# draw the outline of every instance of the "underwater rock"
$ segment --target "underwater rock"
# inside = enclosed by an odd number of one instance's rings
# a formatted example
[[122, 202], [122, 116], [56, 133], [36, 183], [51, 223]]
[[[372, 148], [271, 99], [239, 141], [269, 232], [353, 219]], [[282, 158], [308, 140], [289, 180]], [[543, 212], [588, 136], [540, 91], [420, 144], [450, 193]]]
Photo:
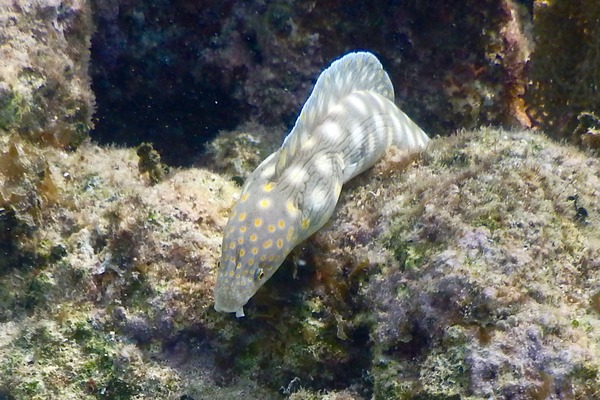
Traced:
[[[267, 129], [263, 126], [256, 123], [247, 123], [231, 131], [222, 131], [212, 140], [207, 145], [207, 152], [211, 162], [210, 167], [218, 172], [227, 174], [240, 183], [245, 180], [261, 161], [274, 151], [283, 139], [283, 134], [286, 130], [281, 126], [275, 128]], [[279, 134], [282, 137], [277, 140], [272, 139]]]
[[142, 143], [137, 148], [136, 154], [140, 157], [138, 164], [140, 174], [148, 174], [149, 181], [153, 186], [163, 180], [170, 170], [168, 166], [162, 163], [160, 155], [153, 147], [151, 143]]
[[[322, 284], [355, 286], [354, 298], [340, 305], [329, 297], [322, 297], [325, 310], [343, 315], [351, 327], [354, 320], [369, 320], [373, 361], [371, 372], [374, 398], [452, 397], [463, 398], [526, 398], [597, 397], [600, 393], [600, 360], [595, 343], [600, 336], [600, 328], [593, 300], [598, 289], [600, 249], [600, 221], [596, 199], [600, 162], [571, 147], [561, 146], [533, 133], [484, 129], [434, 141], [415, 166], [392, 178], [368, 172], [355, 189], [346, 193], [329, 229], [315, 234], [314, 246], [325, 242], [330, 255], [325, 256], [335, 274]], [[569, 195], [577, 193], [577, 207], [586, 207], [588, 217], [582, 222]], [[358, 279], [353, 272], [367, 258], [368, 267], [360, 267], [364, 276]]]
[[[150, 185], [135, 150], [85, 144], [93, 101], [86, 75], [90, 23], [86, 5], [75, 0], [44, 0], [0, 5], [0, 35], [4, 67], [0, 69], [0, 328], [0, 398], [99, 398], [232, 399], [243, 393], [247, 399], [297, 399], [550, 398], [600, 398], [600, 323], [600, 209], [597, 202], [600, 171], [599, 159], [535, 133], [486, 128], [433, 140], [422, 157], [407, 157], [393, 149], [378, 165], [346, 185], [330, 223], [299, 247], [248, 304], [250, 318], [241, 321], [214, 313], [212, 293], [225, 218], [240, 189], [231, 179], [205, 169], [176, 169], [165, 175], [161, 162], [180, 153], [148, 154], [157, 179]], [[220, 94], [214, 120], [229, 118], [229, 131], [244, 121], [260, 121], [268, 126], [240, 125], [243, 135], [223, 134], [213, 147], [221, 169], [241, 180], [280, 130], [271, 127], [294, 117], [323, 61], [345, 49], [367, 46], [378, 53], [393, 79], [402, 108], [433, 133], [447, 134], [455, 127], [487, 123], [527, 125], [520, 98], [528, 53], [528, 10], [513, 1], [464, 2], [458, 5], [412, 2], [384, 7], [352, 8], [334, 2], [318, 8], [309, 2], [222, 2], [209, 8], [185, 0], [169, 10], [154, 2], [139, 5], [115, 0], [95, 3], [97, 21], [119, 22], [99, 25], [98, 43], [106, 41], [98, 74], [116, 69], [131, 56], [140, 73], [108, 93], [134, 104], [143, 84], [160, 94], [160, 62], [170, 70], [166, 78], [175, 92], [184, 85]], [[165, 142], [199, 154], [184, 138], [188, 132], [182, 125], [166, 131]], [[592, 141], [598, 127], [593, 109], [577, 119]], [[200, 31], [191, 36], [168, 18], [176, 14]], [[189, 64], [175, 62], [170, 49], [188, 50]], [[190, 124], [204, 129], [203, 113]], [[139, 130], [129, 139], [140, 142]]]
[[[535, 123], [548, 133], [558, 138], [563, 138], [596, 149], [600, 148], [598, 137], [598, 117], [593, 114], [600, 108], [600, 97], [597, 88], [600, 83], [600, 76], [598, 72], [598, 49], [600, 45], [600, 29], [598, 22], [600, 15], [600, 3], [591, 0], [566, 1], [534, 1], [534, 22], [533, 29], [536, 45], [532, 56], [529, 75], [531, 80], [525, 98], [528, 107], [527, 112]], [[556, 29], [557, 25], [563, 28]]]
[[[600, 244], [600, 210], [596, 201], [600, 162], [575, 148], [556, 144], [538, 133], [487, 129], [434, 139], [423, 156], [404, 159], [393, 151], [371, 170], [349, 182], [328, 225], [299, 247], [247, 305], [249, 318], [240, 320], [214, 312], [212, 294], [220, 241], [227, 213], [239, 189], [225, 178], [202, 169], [176, 170], [152, 187], [139, 173], [135, 149], [103, 148], [87, 144], [70, 153], [55, 150], [44, 152], [55, 186], [53, 202], [39, 210], [30, 245], [34, 254], [46, 255], [28, 267], [0, 270], [0, 300], [11, 309], [0, 312], [0, 392], [13, 397], [83, 398], [101, 393], [130, 397], [227, 399], [241, 389], [249, 399], [277, 398], [283, 394], [297, 399], [382, 399], [434, 397], [597, 398], [600, 370], [598, 309]], [[577, 214], [581, 206], [588, 212], [584, 221]], [[23, 148], [22, 157], [38, 155]]]
[[0, 5], [0, 41], [3, 45], [0, 50], [2, 65], [0, 69], [0, 133], [15, 132], [40, 144], [62, 147], [77, 146], [88, 137], [88, 131], [93, 126], [91, 118], [94, 107], [94, 95], [91, 90], [88, 72], [90, 38], [93, 29], [89, 2], [77, 0], [46, 0], [33, 2], [16, 0]]

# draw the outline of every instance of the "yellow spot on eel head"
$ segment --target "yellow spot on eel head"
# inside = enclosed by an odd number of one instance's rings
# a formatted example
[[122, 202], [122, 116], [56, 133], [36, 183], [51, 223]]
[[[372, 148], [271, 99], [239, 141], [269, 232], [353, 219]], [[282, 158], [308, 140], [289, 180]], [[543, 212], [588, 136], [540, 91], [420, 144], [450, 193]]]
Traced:
[[265, 192], [269, 192], [274, 188], [274, 184], [271, 182], [269, 182], [263, 185], [263, 189]]
[[259, 250], [257, 247], [253, 247], [251, 251], [253, 255], [254, 255], [258, 254]]
[[276, 229], [274, 225], [269, 225], [268, 228], [269, 232], [273, 233], [273, 231], [274, 233]]
[[251, 242], [252, 241], [253, 242], [257, 240], [257, 236], [255, 234], [251, 234], [249, 238]]
[[283, 246], [283, 240], [281, 239], [277, 239], [277, 246], [280, 250]]
[[262, 219], [258, 218], [257, 217], [254, 221], [255, 228], [256, 227], [260, 227], [262, 224]]
[[263, 199], [259, 201], [259, 206], [264, 209], [270, 207], [271, 203], [272, 202], [268, 199]]
[[298, 209], [291, 200], [288, 200], [286, 203], [286, 209], [290, 215], [294, 216], [297, 214], [298, 210]]
[[293, 235], [294, 231], [294, 228], [289, 228], [286, 238], [286, 239], [288, 242], [292, 240]]
[[241, 268], [241, 263], [237, 263], [236, 266], [236, 270], [242, 269]]
[[251, 266], [254, 264], [254, 259], [251, 259], [247, 261], [247, 263], [250, 267]]
[[245, 202], [248, 199], [249, 195], [248, 193], [244, 193], [241, 197], [240, 200], [241, 202]]
[[234, 248], [235, 250], [236, 245], [234, 241], [231, 241], [229, 245], [229, 248], [233, 250]]
[[285, 223], [284, 220], [281, 219], [278, 221], [278, 225], [280, 229], [283, 229], [285, 227]]
[[247, 213], [243, 212], [239, 215], [239, 220], [240, 222], [245, 220], [246, 216], [246, 214]]
[[308, 228], [310, 225], [310, 220], [306, 218], [304, 218], [301, 223], [301, 228], [304, 230], [308, 229]]
[[239, 243], [237, 244], [241, 244], [239, 245], [243, 244], [244, 240], [241, 236], [240, 238], [238, 238], [237, 242]]
[[[239, 256], [242, 257], [245, 255], [245, 251], [244, 249], [240, 249], [239, 252]], [[236, 267], [237, 269], [237, 266]]]
[[233, 271], [229, 271], [228, 275], [231, 277], [235, 276], [234, 275], [234, 271], [232, 270]]
[[263, 248], [267, 249], [271, 247], [273, 243], [273, 241], [272, 240], [268, 240], [263, 243]]
[[246, 226], [243, 226], [239, 228], [239, 231], [242, 233], [246, 232], [246, 228], [247, 230]]

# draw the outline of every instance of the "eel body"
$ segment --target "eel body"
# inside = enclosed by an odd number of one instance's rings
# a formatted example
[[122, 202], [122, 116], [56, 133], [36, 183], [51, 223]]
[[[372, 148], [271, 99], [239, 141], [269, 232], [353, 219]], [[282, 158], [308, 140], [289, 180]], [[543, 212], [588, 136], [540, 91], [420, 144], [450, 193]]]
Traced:
[[343, 184], [372, 166], [385, 155], [387, 149], [392, 146], [407, 150], [422, 150], [430, 139], [415, 123], [394, 104], [394, 91], [389, 77], [376, 57], [368, 52], [350, 53], [335, 61], [320, 75], [293, 128], [282, 144], [281, 148], [264, 160], [249, 177], [243, 186], [240, 197], [233, 207], [223, 235], [222, 252], [214, 294], [216, 311], [235, 312], [238, 317], [244, 316], [243, 307], [262, 285], [271, 277], [294, 247], [322, 227], [333, 213]]

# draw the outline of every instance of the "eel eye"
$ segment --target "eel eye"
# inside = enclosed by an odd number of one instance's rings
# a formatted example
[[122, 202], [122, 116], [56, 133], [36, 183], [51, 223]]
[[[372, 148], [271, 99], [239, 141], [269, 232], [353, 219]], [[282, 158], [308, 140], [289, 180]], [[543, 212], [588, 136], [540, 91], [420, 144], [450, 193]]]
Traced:
[[258, 280], [262, 280], [264, 277], [264, 272], [262, 268], [260, 268], [256, 270], [255, 275], [255, 279]]

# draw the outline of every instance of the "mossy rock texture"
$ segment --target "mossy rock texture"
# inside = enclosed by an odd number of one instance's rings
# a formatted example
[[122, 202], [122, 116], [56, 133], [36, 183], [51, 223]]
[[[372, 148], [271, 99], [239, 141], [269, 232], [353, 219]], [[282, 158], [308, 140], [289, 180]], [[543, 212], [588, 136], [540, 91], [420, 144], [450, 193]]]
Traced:
[[[241, 320], [212, 310], [212, 293], [223, 225], [240, 188], [230, 179], [202, 169], [172, 170], [157, 183], [139, 170], [135, 149], [103, 148], [87, 144], [68, 154], [58, 149], [41, 153], [14, 138], [21, 164], [38, 165], [44, 173], [34, 182], [24, 181], [40, 199], [33, 217], [14, 207], [3, 223], [18, 227], [11, 251], [26, 249], [29, 258], [5, 265], [0, 273], [0, 298], [5, 306], [0, 314], [0, 392], [8, 398], [163, 398], [226, 399], [243, 390], [248, 399], [381, 399], [592, 398], [599, 395], [600, 223], [597, 195], [600, 166], [598, 159], [529, 131], [507, 131], [488, 128], [433, 140], [423, 154], [411, 155], [392, 149], [381, 163], [346, 185], [334, 216], [326, 227], [294, 251], [275, 276], [251, 299]], [[21, 182], [18, 174], [11, 182], [13, 189]]]
[[[484, 129], [435, 140], [416, 162], [402, 172], [389, 169], [390, 157], [356, 180], [342, 196], [339, 209], [330, 227], [316, 234], [311, 244], [325, 250], [315, 258], [337, 272], [327, 280], [332, 290], [350, 290], [345, 306], [334, 305], [332, 296], [323, 297], [324, 307], [342, 315], [351, 332], [357, 321], [368, 321], [374, 398], [382, 398], [592, 398], [600, 395], [598, 309], [594, 300], [599, 289], [600, 237], [597, 197], [599, 162], [595, 157], [549, 141], [542, 135], [529, 132]], [[370, 266], [364, 267], [366, 257]]]
[[93, 29], [90, 3], [84, 0], [44, 1], [3, 1], [0, 6], [0, 57], [2, 61], [0, 72], [0, 133], [17, 132], [21, 136], [44, 146], [48, 145], [66, 148], [77, 146], [87, 138], [92, 124], [94, 101], [88, 70], [90, 41]]
[[[547, 137], [573, 137], [594, 147], [600, 131], [596, 94], [597, 5], [592, 1], [467, 0], [454, 6], [443, 2], [375, 2], [373, 7], [350, 7], [338, 2], [236, 2], [146, 2], [63, 0], [13, 1], [0, 4], [0, 399], [275, 399], [312, 400], [587, 399], [600, 398], [600, 162], [597, 155]], [[295, 250], [245, 307], [245, 319], [213, 311], [213, 291], [223, 231], [230, 209], [250, 171], [281, 142], [317, 76], [329, 60], [361, 47], [380, 56], [396, 87], [397, 102], [433, 139], [421, 154], [409, 154], [394, 148], [373, 168], [345, 185], [335, 212], [327, 225]], [[98, 118], [110, 132], [104, 142], [120, 138], [139, 149], [94, 144], [88, 140], [95, 100], [88, 75], [92, 21], [96, 22], [94, 77], [101, 103]], [[197, 139], [215, 136], [222, 130], [200, 155]], [[518, 128], [476, 128], [488, 124]], [[576, 23], [557, 31], [567, 18]], [[169, 123], [156, 127], [159, 114]], [[534, 124], [543, 129], [522, 130]]]

